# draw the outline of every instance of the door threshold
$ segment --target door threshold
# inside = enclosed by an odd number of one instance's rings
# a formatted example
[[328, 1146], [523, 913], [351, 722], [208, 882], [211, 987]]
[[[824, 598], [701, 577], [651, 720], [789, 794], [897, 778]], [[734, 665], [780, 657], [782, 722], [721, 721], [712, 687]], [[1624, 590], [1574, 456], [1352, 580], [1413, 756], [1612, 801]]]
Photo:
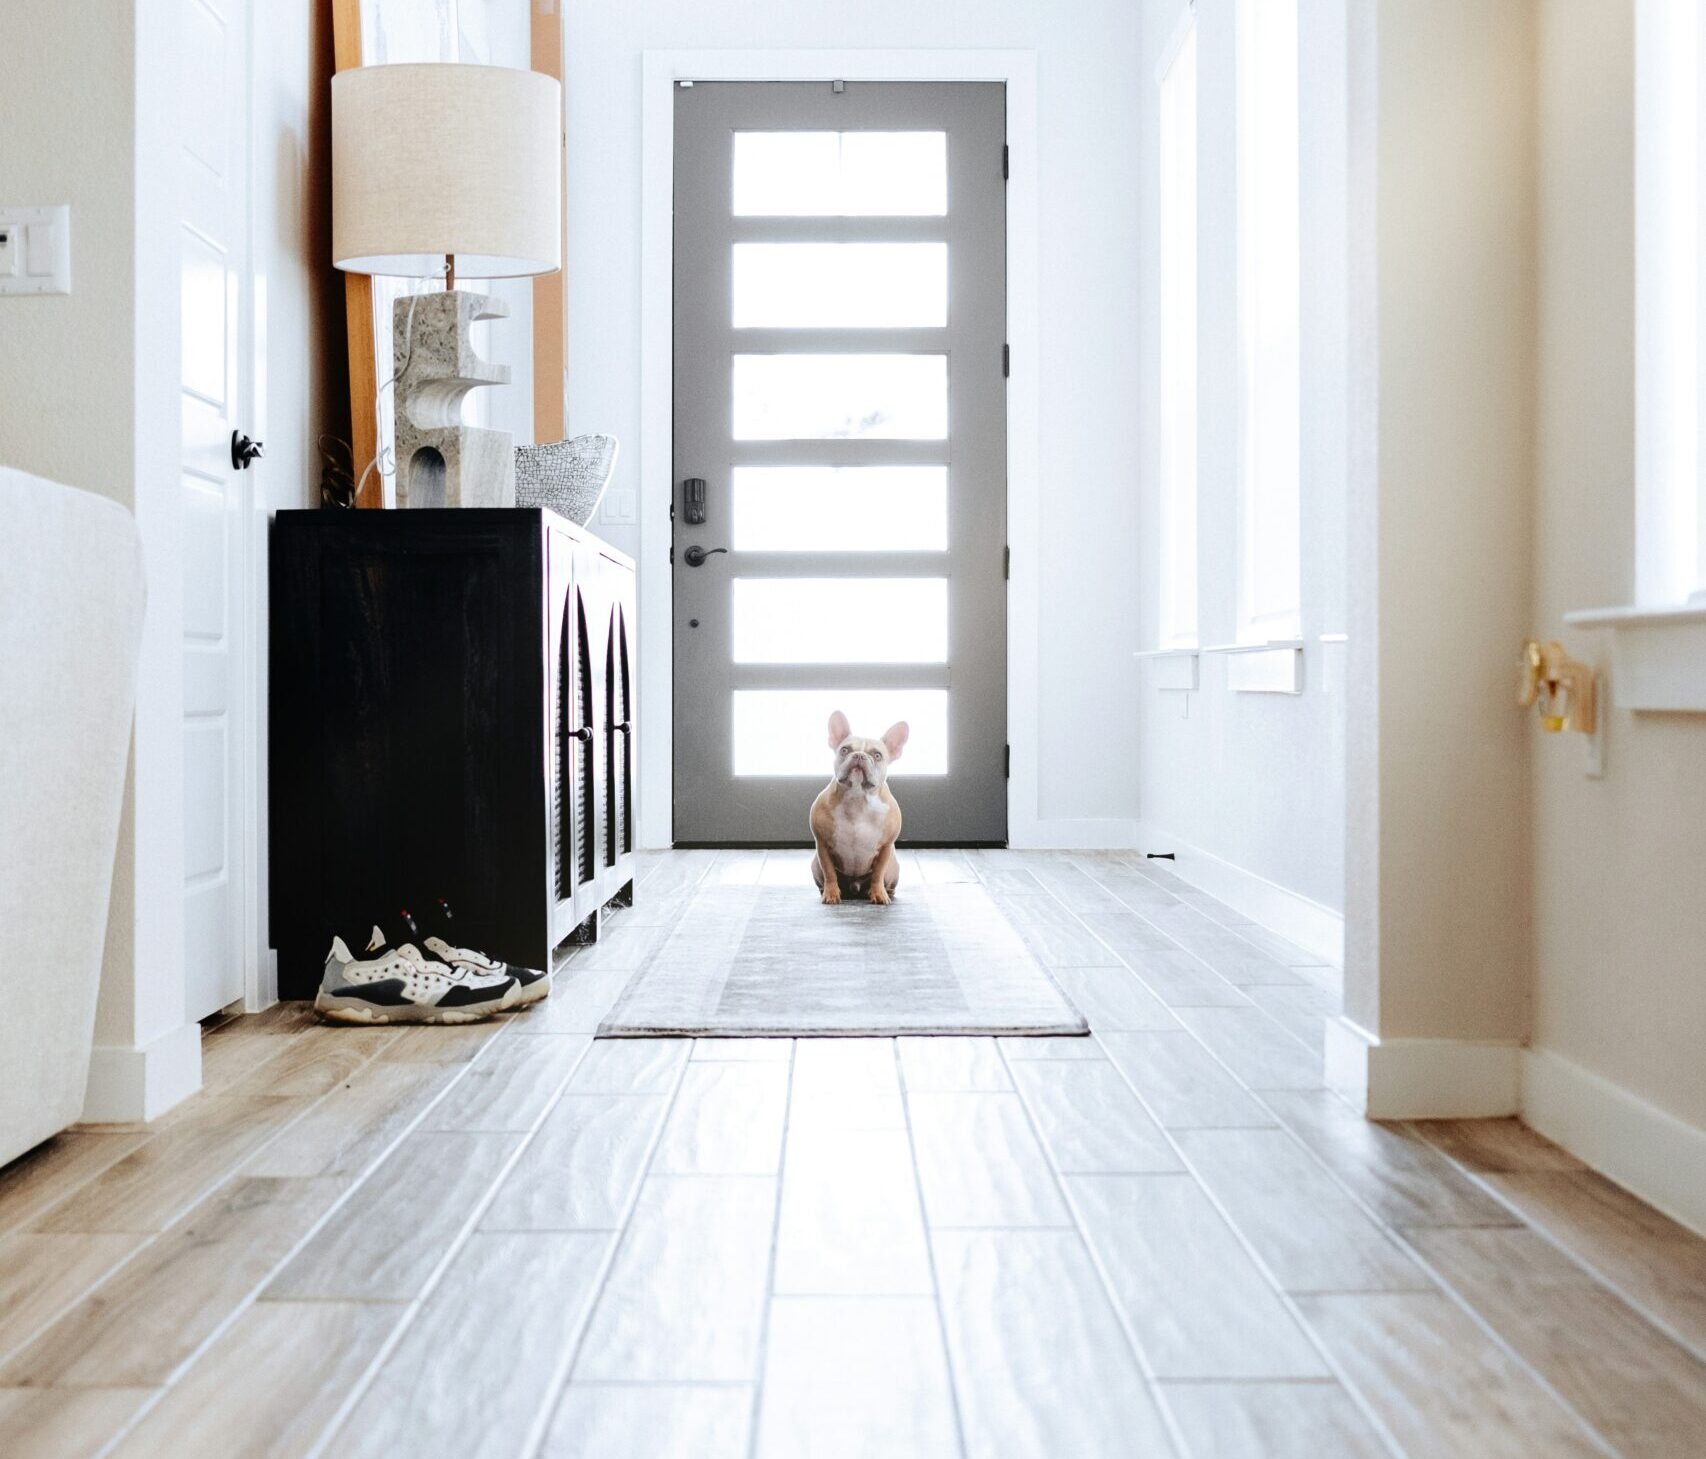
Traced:
[[[740, 841], [709, 841], [677, 840], [667, 849], [680, 850], [812, 850], [815, 843], [809, 839], [794, 840]], [[1006, 849], [1007, 843], [1003, 841], [961, 841], [913, 840], [907, 839], [896, 844], [897, 851], [932, 849]]]

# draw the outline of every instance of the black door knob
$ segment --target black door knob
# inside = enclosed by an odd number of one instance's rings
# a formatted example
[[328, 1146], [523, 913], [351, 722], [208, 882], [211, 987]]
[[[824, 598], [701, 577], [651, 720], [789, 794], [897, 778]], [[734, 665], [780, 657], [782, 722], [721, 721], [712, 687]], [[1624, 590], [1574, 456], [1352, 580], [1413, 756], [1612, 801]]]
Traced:
[[231, 436], [230, 453], [233, 468], [240, 470], [247, 469], [253, 460], [264, 457], [264, 448], [261, 442], [255, 441], [234, 429]]
[[718, 553], [726, 553], [729, 549], [721, 547], [707, 550], [696, 543], [685, 548], [684, 559], [688, 566], [697, 568], [702, 566], [710, 555]]

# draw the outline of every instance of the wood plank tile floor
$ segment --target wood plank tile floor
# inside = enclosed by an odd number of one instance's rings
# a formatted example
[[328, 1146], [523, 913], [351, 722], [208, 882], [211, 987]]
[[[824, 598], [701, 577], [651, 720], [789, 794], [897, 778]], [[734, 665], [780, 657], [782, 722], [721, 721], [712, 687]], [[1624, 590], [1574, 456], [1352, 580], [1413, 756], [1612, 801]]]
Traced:
[[333, 1030], [295, 1004], [229, 1023], [204, 1038], [206, 1091], [151, 1126], [76, 1128], [0, 1172], [0, 1455], [33, 1456], [447, 1455], [803, 1459], [1383, 1456], [1692, 1456], [1706, 1431], [1706, 1245], [1511, 1120], [1371, 1126], [1321, 1087], [1321, 1022], [1338, 1007], [1337, 973], [1150, 864], [1119, 854], [914, 851], [907, 873], [931, 881], [982, 879], [1093, 1024], [1091, 1039], [592, 1041], [599, 1019], [703, 884], [800, 881], [802, 917], [824, 916], [805, 883], [804, 852], [648, 855], [634, 909], [613, 916], [602, 942], [570, 953], [547, 1004], [475, 1029]]

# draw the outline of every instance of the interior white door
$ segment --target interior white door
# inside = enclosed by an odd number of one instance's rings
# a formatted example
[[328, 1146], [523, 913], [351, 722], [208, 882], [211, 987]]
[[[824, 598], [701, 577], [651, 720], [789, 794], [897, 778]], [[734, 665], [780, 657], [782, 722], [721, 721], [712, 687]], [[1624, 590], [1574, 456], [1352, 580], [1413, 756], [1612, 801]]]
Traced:
[[248, 243], [248, 0], [181, 0], [180, 177], [183, 647], [184, 686], [183, 757], [185, 967], [187, 1014], [198, 1019], [242, 998], [244, 991], [245, 825], [248, 803], [243, 746], [251, 728], [245, 684], [250, 653], [250, 561], [246, 550], [247, 480], [234, 466], [233, 435], [252, 414], [251, 324], [252, 279]]

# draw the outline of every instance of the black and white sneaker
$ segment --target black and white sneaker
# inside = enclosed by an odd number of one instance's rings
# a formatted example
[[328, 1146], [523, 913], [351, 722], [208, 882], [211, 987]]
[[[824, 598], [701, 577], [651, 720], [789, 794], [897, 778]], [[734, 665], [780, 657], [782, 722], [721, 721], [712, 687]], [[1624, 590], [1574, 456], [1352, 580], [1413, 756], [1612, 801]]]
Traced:
[[314, 1008], [323, 1017], [333, 1021], [362, 1024], [417, 1023], [459, 1024], [480, 1021], [508, 1006], [516, 987], [515, 980], [507, 975], [477, 974], [413, 955], [414, 949], [388, 947], [377, 926], [363, 958], [355, 958], [341, 937], [334, 936]]
[[499, 1011], [506, 1011], [518, 1004], [521, 987], [513, 972], [500, 963], [489, 963], [485, 966], [463, 965], [449, 962], [421, 946], [423, 942], [417, 924], [407, 909], [400, 909], [399, 915], [415, 940], [394, 946], [388, 942], [379, 926], [375, 924], [364, 956], [378, 958], [394, 952], [408, 961], [429, 966], [458, 980], [479, 982], [496, 976], [508, 977], [511, 981]]
[[[430, 916], [435, 928], [434, 933], [424, 938], [422, 944], [431, 957], [445, 964], [473, 975], [506, 975], [514, 979], [517, 985], [511, 1006], [524, 1006], [544, 999], [551, 992], [552, 976], [549, 970], [528, 969], [496, 960], [477, 950], [458, 944], [455, 940], [454, 917], [448, 902], [439, 897]], [[420, 931], [415, 918], [406, 909], [402, 914], [411, 932], [418, 938]]]

